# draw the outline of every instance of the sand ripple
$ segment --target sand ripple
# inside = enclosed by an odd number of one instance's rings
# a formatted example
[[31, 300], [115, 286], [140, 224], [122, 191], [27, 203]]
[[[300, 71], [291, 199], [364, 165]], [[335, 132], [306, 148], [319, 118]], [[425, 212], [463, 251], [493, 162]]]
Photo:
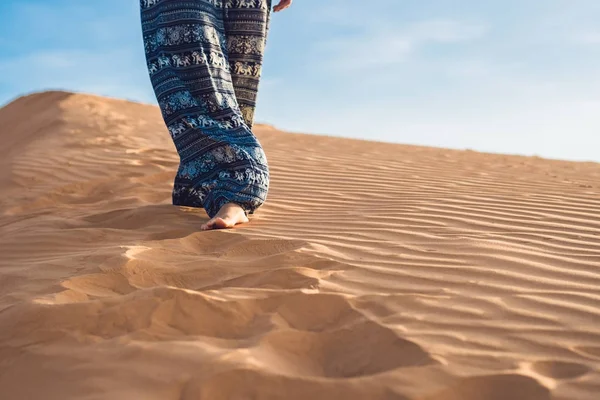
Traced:
[[272, 167], [272, 188], [268, 203], [248, 226], [225, 232], [198, 232], [206, 213], [169, 205], [171, 184], [178, 160], [156, 108], [112, 99], [50, 91], [22, 98], [0, 110], [0, 208], [0, 399], [234, 399], [547, 400], [597, 400], [600, 382], [600, 165], [406, 146], [284, 133], [266, 125], [256, 129]]

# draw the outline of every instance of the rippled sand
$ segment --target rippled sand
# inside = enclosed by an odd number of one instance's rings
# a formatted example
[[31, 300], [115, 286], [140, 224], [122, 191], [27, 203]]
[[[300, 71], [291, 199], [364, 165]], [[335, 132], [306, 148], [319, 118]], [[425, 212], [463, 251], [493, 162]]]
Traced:
[[266, 125], [255, 129], [268, 155], [273, 175], [269, 200], [249, 225], [230, 231], [199, 232], [199, 226], [208, 219], [203, 211], [170, 206], [170, 189], [179, 160], [156, 107], [118, 100], [50, 91], [21, 98], [0, 110], [0, 399], [289, 400], [406, 400], [597, 400], [600, 387], [600, 165], [387, 144], [281, 132]]

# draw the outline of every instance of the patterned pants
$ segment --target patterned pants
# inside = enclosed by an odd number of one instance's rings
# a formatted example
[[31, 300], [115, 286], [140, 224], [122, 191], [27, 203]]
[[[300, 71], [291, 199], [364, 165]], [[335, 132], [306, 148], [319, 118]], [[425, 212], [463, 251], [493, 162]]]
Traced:
[[266, 199], [269, 182], [269, 171], [263, 149], [251, 130], [270, 14], [271, 0], [141, 0], [141, 18], [147, 64], [152, 84], [164, 119], [180, 157], [180, 164], [174, 183], [173, 204], [192, 207], [203, 207], [212, 218], [225, 203], [237, 203], [248, 213], [253, 213]]

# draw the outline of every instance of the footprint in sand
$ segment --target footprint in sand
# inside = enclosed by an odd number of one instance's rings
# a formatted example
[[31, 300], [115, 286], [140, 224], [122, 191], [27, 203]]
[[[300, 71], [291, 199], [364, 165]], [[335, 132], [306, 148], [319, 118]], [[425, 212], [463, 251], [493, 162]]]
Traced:
[[587, 373], [590, 369], [586, 366], [582, 364], [569, 362], [553, 361], [539, 361], [532, 364], [532, 369], [539, 374], [543, 376], [557, 380], [564, 380], [577, 378]]

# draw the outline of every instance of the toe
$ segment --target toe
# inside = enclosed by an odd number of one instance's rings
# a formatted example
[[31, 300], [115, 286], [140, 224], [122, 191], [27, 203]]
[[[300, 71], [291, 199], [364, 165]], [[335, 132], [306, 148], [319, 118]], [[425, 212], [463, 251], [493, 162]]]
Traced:
[[201, 230], [204, 231], [214, 229], [215, 222], [216, 218], [213, 218], [206, 223], [201, 226]]
[[220, 229], [224, 229], [231, 228], [235, 225], [234, 224], [227, 220], [219, 217], [215, 217], [207, 222], [207, 223], [201, 226], [201, 230], [205, 231], [209, 230]]

